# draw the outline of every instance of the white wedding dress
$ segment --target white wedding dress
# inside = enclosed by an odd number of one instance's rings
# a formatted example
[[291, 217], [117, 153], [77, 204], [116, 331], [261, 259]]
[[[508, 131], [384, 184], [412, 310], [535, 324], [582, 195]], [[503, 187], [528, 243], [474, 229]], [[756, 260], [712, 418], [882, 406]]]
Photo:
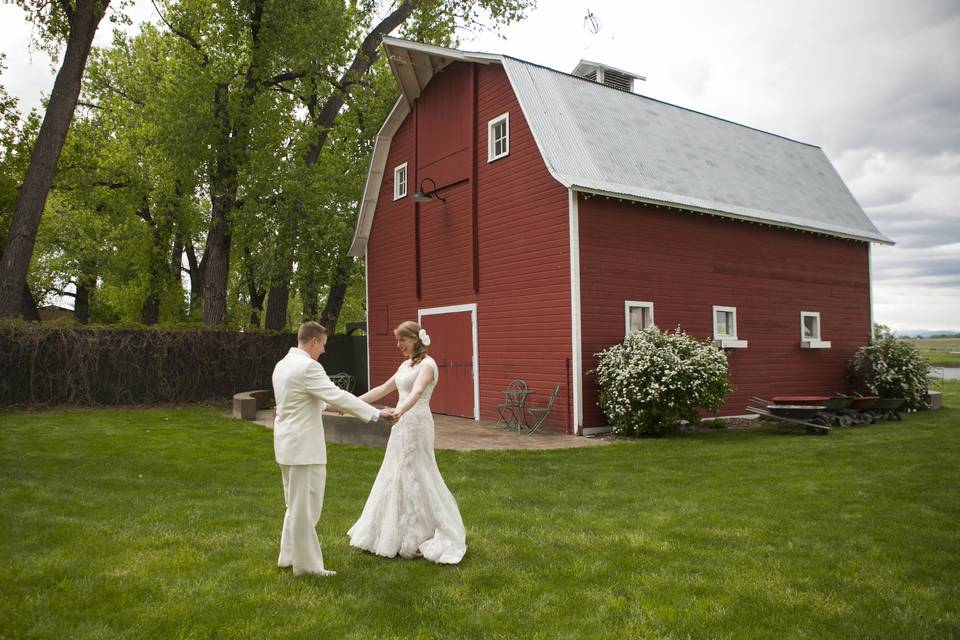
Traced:
[[435, 361], [428, 356], [412, 367], [409, 360], [404, 362], [397, 371], [395, 378], [401, 405], [411, 392], [420, 367], [431, 367], [435, 378], [425, 389], [415, 405], [406, 412], [392, 428], [383, 461], [360, 518], [348, 532], [351, 545], [386, 557], [412, 557], [418, 555], [436, 563], [457, 564], [466, 552], [464, 525], [455, 499], [441, 477], [434, 454], [434, 425], [429, 403], [439, 375]]

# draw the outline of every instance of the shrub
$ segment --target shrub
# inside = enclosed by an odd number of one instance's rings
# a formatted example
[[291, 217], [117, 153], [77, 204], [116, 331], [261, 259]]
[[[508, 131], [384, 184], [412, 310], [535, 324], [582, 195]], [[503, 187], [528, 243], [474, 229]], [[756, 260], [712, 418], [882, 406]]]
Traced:
[[[228, 398], [237, 391], [270, 388], [273, 367], [297, 341], [293, 333], [242, 332], [208, 327], [177, 328], [132, 326], [100, 327], [80, 325], [63, 326], [3, 320], [0, 324], [0, 407], [11, 405], [97, 405], [182, 403]], [[365, 340], [336, 334], [327, 343], [328, 352], [319, 359], [329, 373], [348, 372], [357, 379], [360, 394], [366, 389]]]
[[699, 341], [678, 329], [673, 332], [662, 332], [655, 327], [632, 332], [622, 342], [597, 354], [598, 365], [595, 371], [600, 390], [599, 403], [616, 433], [626, 435], [661, 435], [677, 428], [680, 421], [699, 422], [698, 408], [710, 411], [718, 410], [731, 389], [728, 379], [728, 363], [725, 353], [710, 341]]
[[929, 386], [930, 365], [913, 344], [899, 340], [889, 333], [881, 335], [870, 344], [859, 348], [849, 363], [848, 371], [854, 390], [887, 398], [905, 398], [907, 408], [918, 409], [927, 407], [926, 398]]

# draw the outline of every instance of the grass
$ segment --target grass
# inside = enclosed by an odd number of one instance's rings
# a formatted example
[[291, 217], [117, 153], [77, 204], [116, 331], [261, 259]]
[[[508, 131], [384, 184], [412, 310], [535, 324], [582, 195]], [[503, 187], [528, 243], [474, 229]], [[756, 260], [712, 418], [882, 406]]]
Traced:
[[268, 430], [223, 417], [214, 409], [119, 410], [0, 414], [0, 638], [960, 638], [960, 383], [946, 383], [944, 410], [905, 416], [904, 422], [838, 430], [826, 438], [797, 435], [776, 429], [718, 431], [584, 449], [534, 452], [438, 452], [438, 462], [459, 502], [468, 530], [468, 556], [456, 567], [436, 566], [422, 560], [386, 560], [349, 548], [344, 533], [358, 516], [383, 454], [381, 450], [331, 445], [325, 510], [319, 528], [328, 566], [341, 572], [334, 579], [297, 578], [275, 566], [283, 497]]
[[929, 338], [927, 339], [906, 339], [906, 341], [917, 347], [922, 355], [934, 366], [943, 367], [960, 367], [960, 338]]

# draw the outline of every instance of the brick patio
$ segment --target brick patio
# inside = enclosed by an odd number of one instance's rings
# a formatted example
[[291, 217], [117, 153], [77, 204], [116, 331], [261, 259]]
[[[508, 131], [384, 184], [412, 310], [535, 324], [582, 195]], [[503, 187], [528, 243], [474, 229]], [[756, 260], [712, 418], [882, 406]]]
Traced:
[[[481, 450], [536, 450], [598, 446], [606, 442], [602, 440], [539, 431], [531, 436], [513, 431], [508, 431], [488, 421], [475, 421], [470, 419], [434, 414], [436, 430], [435, 448], [464, 451]], [[390, 431], [390, 424], [383, 421], [371, 424], [363, 423], [352, 417], [329, 413], [324, 413], [324, 424], [327, 441], [343, 444], [354, 444], [385, 448]], [[256, 422], [272, 429], [274, 417], [274, 410], [257, 411]]]

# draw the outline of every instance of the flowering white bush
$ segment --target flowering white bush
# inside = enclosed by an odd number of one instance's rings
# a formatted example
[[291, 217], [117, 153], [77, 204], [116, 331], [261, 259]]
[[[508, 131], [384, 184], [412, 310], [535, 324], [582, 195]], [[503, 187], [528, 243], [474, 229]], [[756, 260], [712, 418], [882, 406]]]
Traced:
[[913, 344], [899, 340], [890, 333], [880, 335], [872, 344], [859, 348], [849, 363], [848, 371], [855, 390], [888, 398], [903, 398], [907, 400], [906, 407], [916, 409], [925, 408], [929, 384], [930, 366]]
[[661, 332], [656, 326], [633, 332], [620, 343], [597, 354], [598, 365], [595, 371], [600, 390], [599, 403], [616, 433], [627, 435], [659, 435], [676, 428], [680, 420], [699, 422], [698, 407], [712, 412], [718, 410], [731, 389], [728, 379], [728, 364], [726, 354], [710, 341], [700, 341], [677, 328], [674, 332]]

